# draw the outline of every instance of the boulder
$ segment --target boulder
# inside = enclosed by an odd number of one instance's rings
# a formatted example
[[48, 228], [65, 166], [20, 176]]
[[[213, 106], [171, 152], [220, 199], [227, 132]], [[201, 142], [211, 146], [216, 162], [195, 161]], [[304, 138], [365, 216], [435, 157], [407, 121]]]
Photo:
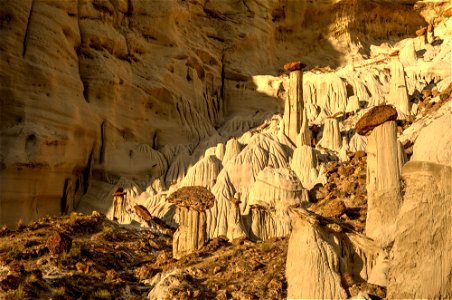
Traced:
[[72, 238], [67, 235], [63, 233], [55, 231], [47, 240], [46, 245], [46, 246], [49, 250], [50, 254], [54, 255], [59, 254], [70, 251], [72, 244]]
[[355, 127], [357, 133], [361, 135], [367, 135], [376, 127], [382, 124], [387, 121], [396, 120], [397, 118], [397, 110], [393, 106], [389, 105], [381, 105], [372, 108], [360, 118]]
[[300, 61], [293, 61], [295, 62], [288, 63], [284, 65], [284, 69], [290, 72], [295, 71], [301, 70], [305, 68], [306, 66], [306, 64], [305, 64]]

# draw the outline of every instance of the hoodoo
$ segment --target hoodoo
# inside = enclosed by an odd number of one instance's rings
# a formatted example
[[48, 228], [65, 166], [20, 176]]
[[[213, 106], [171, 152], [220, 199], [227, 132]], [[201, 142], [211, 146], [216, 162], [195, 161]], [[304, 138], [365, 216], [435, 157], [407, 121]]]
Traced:
[[397, 112], [394, 107], [388, 105], [376, 106], [370, 110], [360, 119], [356, 125], [356, 133], [367, 136], [367, 184], [368, 206], [366, 224], [366, 235], [384, 244], [388, 244], [393, 240], [394, 226], [401, 200], [400, 185], [400, 176], [398, 148], [395, 119], [397, 118]]
[[173, 257], [177, 259], [191, 252], [201, 249], [208, 240], [206, 226], [206, 209], [212, 208], [215, 199], [214, 195], [205, 188], [197, 186], [182, 187], [167, 198], [167, 202], [174, 203], [177, 207], [177, 214], [179, 217], [179, 227], [175, 233], [173, 239]]
[[306, 65], [299, 61], [289, 63], [284, 65], [284, 69], [290, 72], [289, 77], [289, 89], [285, 104], [284, 115], [284, 132], [289, 139], [295, 144], [297, 143], [297, 137], [299, 133], [302, 126], [303, 120], [303, 111], [304, 107], [303, 98], [303, 69]]

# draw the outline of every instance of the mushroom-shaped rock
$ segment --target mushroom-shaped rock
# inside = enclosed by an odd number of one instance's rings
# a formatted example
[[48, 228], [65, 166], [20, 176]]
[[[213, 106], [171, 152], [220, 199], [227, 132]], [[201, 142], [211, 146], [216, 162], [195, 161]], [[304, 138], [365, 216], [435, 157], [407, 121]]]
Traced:
[[355, 127], [358, 133], [367, 135], [367, 182], [368, 208], [366, 224], [366, 234], [385, 245], [392, 241], [394, 230], [394, 224], [401, 201], [400, 186], [400, 175], [399, 146], [397, 140], [395, 118], [396, 113], [393, 107], [385, 105], [373, 108], [360, 119]]
[[256, 239], [265, 240], [274, 237], [280, 237], [289, 234], [291, 229], [290, 220], [288, 214], [288, 208], [292, 205], [300, 205], [302, 201], [303, 189], [301, 183], [294, 172], [287, 168], [276, 169], [268, 167], [261, 171], [251, 189], [249, 196], [249, 203], [252, 208], [251, 212], [252, 222], [252, 238]]
[[382, 124], [387, 121], [396, 120], [397, 118], [397, 110], [393, 106], [389, 105], [381, 105], [372, 108], [360, 118], [355, 127], [356, 131], [359, 135], [367, 135], [376, 127]]
[[336, 118], [327, 118], [324, 122], [323, 133], [322, 137], [318, 144], [322, 147], [336, 151], [340, 151], [341, 145], [342, 140], [338, 122]]
[[289, 139], [296, 145], [297, 136], [300, 130], [302, 125], [304, 104], [303, 99], [302, 69], [305, 65], [300, 62], [294, 62], [283, 66], [290, 71], [289, 80], [289, 90], [288, 94], [286, 98], [284, 114], [284, 132]]
[[377, 243], [340, 223], [320, 216], [300, 208], [289, 208], [293, 226], [289, 241], [286, 265], [286, 276], [288, 284], [288, 299], [347, 299], [347, 293], [340, 279], [346, 275], [356, 282], [361, 282], [367, 280], [378, 254], [381, 250]]
[[173, 257], [178, 259], [184, 255], [202, 248], [208, 240], [206, 225], [206, 210], [213, 206], [215, 199], [214, 195], [204, 187], [196, 186], [190, 186], [188, 187], [182, 187], [170, 195], [167, 199], [167, 201], [176, 205], [179, 218], [179, 226], [173, 237]]
[[411, 160], [403, 166], [402, 174], [405, 184], [405, 191], [402, 204], [397, 217], [394, 244], [391, 250], [391, 258], [388, 279], [387, 295], [388, 299], [409, 298], [438, 299], [452, 299], [452, 201], [452, 137], [450, 133], [452, 129], [452, 117], [450, 113], [435, 120], [421, 131], [415, 143]]

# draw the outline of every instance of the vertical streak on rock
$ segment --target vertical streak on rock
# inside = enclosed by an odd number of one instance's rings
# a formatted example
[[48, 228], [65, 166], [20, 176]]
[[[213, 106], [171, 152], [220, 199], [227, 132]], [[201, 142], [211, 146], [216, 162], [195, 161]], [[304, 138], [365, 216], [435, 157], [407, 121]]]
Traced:
[[64, 214], [66, 212], [67, 206], [67, 200], [68, 196], [67, 194], [68, 192], [69, 178], [66, 178], [64, 184], [64, 186], [62, 196], [60, 203], [60, 208], [61, 214]]
[[225, 55], [223, 52], [221, 60], [221, 92], [220, 91], [221, 98], [224, 102], [224, 98], [225, 82], [225, 68], [224, 61]]
[[103, 121], [101, 124], [100, 133], [101, 139], [99, 157], [99, 163], [102, 164], [104, 160], [105, 152], [105, 133], [106, 121]]
[[83, 185], [84, 191], [83, 189], [83, 194], [86, 194], [88, 190], [90, 178], [91, 176], [91, 171], [93, 163], [94, 145], [93, 145], [92, 149], [88, 158], [88, 161], [86, 166], [83, 171]]
[[[82, 92], [84, 100], [89, 103], [88, 98], [88, 88], [84, 81], [82, 77], [81, 59], [80, 57], [81, 53], [80, 50], [78, 52], [77, 54], [78, 58], [78, 69], [79, 75], [83, 88], [83, 92]], [[80, 37], [80, 42], [79, 49], [80, 49], [83, 47], [83, 37], [81, 29], [80, 20], [81, 19], [80, 12], [80, 0], [78, 0], [77, 5], [77, 18], [78, 26]]]
[[30, 9], [30, 13], [29, 13], [27, 21], [27, 25], [24, 37], [23, 44], [22, 56], [24, 57], [26, 53], [28, 41], [28, 37], [30, 24], [33, 11], [35, 2], [36, 1], [32, 0], [32, 4]]

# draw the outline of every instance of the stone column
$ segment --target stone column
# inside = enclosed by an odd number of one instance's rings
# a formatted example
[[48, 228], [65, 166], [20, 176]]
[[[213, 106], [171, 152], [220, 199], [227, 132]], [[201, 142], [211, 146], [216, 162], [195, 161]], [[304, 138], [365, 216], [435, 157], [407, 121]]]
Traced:
[[336, 118], [326, 118], [324, 121], [323, 132], [322, 137], [318, 144], [322, 147], [336, 151], [340, 151], [341, 147], [342, 140], [338, 122]]
[[302, 125], [299, 133], [297, 137], [297, 141], [296, 146], [300, 147], [304, 145], [311, 146], [311, 142], [312, 136], [309, 128], [309, 124], [307, 114], [307, 109], [303, 109], [303, 114]]
[[400, 182], [400, 169], [397, 138], [395, 121], [397, 117], [397, 112], [394, 107], [387, 105], [381, 105], [373, 108], [369, 111], [360, 119], [356, 125], [356, 132], [361, 135], [366, 135], [368, 140], [366, 151], [367, 151], [367, 184], [368, 206], [366, 225], [366, 235], [376, 240], [384, 245], [389, 244], [393, 239], [396, 218], [401, 203]]
[[302, 77], [302, 70], [306, 65], [298, 61], [284, 65], [284, 69], [290, 72], [289, 79], [289, 90], [287, 98], [286, 97], [284, 116], [284, 132], [295, 145], [297, 140], [297, 136], [301, 128], [303, 119], [303, 106], [304, 108], [303, 100]]
[[245, 237], [247, 236], [241, 218], [240, 208], [239, 205], [242, 202], [239, 200], [239, 196], [237, 192], [231, 200], [230, 198], [230, 209], [228, 213], [228, 226], [227, 237], [231, 240], [235, 239], [236, 238]]
[[208, 240], [207, 231], [207, 224], [206, 209], [213, 207], [215, 196], [204, 187], [194, 186], [181, 188], [168, 197], [167, 201], [177, 205], [177, 214], [179, 217], [179, 226], [173, 237], [173, 257], [178, 259], [185, 255], [200, 249], [205, 245]]
[[399, 59], [399, 51], [396, 51], [390, 54], [390, 64], [391, 76], [390, 89], [388, 99], [388, 104], [393, 105], [397, 109], [398, 115], [398, 119], [406, 119], [406, 117], [410, 115], [410, 111], [408, 93], [406, 81], [405, 76], [404, 68]]
[[119, 188], [112, 194], [113, 196], [113, 214], [112, 219], [120, 223], [123, 223], [124, 219], [125, 204], [125, 200], [124, 198], [126, 194], [123, 190], [123, 188]]
[[427, 32], [426, 36], [427, 42], [428, 43], [430, 44], [434, 42], [434, 28], [433, 24], [429, 24], [427, 28]]
[[254, 241], [260, 240], [264, 241], [271, 237], [274, 237], [274, 227], [273, 220], [271, 216], [271, 209], [265, 206], [255, 204], [251, 206], [251, 234], [250, 239]]

